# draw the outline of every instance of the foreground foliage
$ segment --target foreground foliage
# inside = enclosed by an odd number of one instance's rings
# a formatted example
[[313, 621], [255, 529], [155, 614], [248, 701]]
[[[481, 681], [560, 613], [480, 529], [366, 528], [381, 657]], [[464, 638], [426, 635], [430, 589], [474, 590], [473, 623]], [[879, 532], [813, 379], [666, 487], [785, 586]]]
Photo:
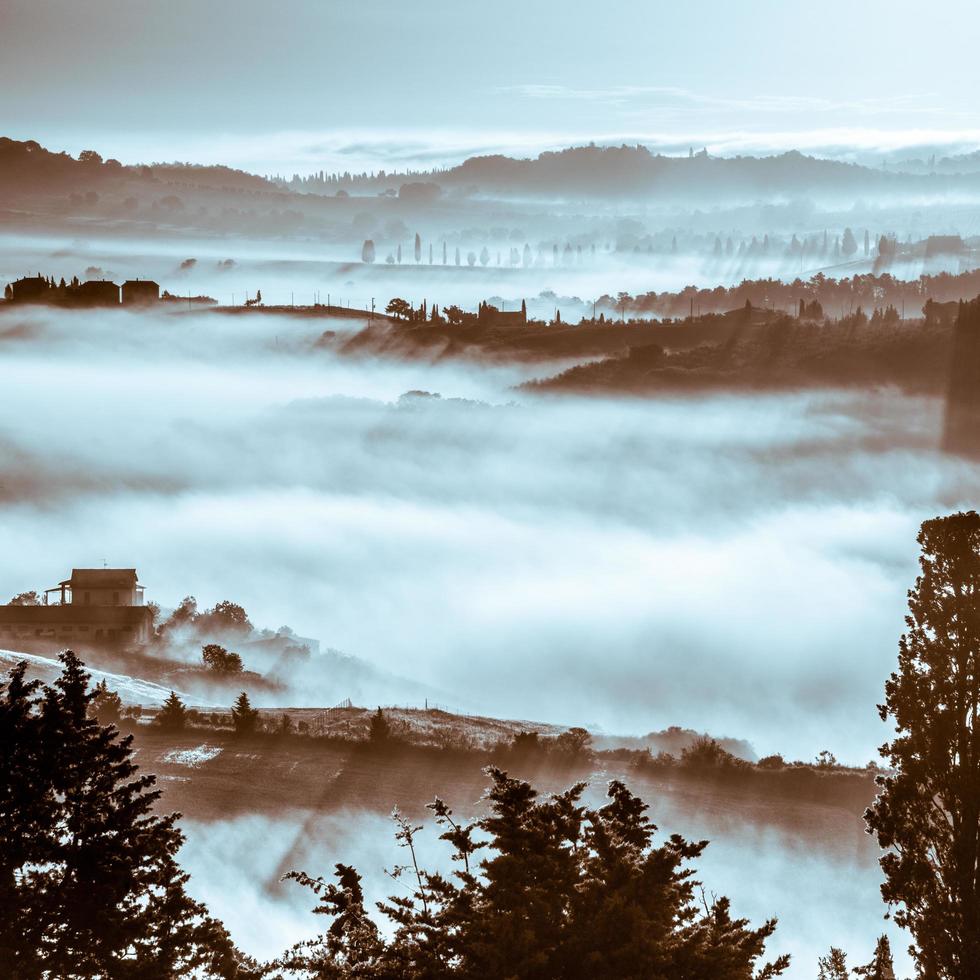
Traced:
[[177, 813], [162, 817], [151, 812], [160, 793], [152, 788], [156, 777], [138, 774], [132, 759], [131, 736], [122, 738], [114, 726], [102, 726], [92, 716], [105, 699], [98, 689], [89, 692], [89, 676], [70, 650], [61, 656], [64, 667], [60, 678], [52, 687], [25, 681], [25, 664], [15, 667], [0, 685], [0, 961], [5, 979], [28, 980], [53, 977], [152, 980], [175, 977], [242, 977], [242, 962], [222, 925], [184, 891], [188, 878], [175, 859], [184, 837], [176, 827]]
[[[657, 848], [651, 843], [656, 829], [645, 814], [646, 805], [617, 780], [609, 784], [607, 804], [591, 809], [580, 801], [586, 785], [580, 783], [561, 794], [540, 801], [531, 785], [490, 767], [489, 815], [473, 824], [461, 824], [441, 800], [430, 804], [459, 869], [449, 878], [417, 867], [414, 838], [419, 829], [396, 813], [398, 841], [407, 848], [412, 862], [395, 871], [412, 879], [411, 895], [391, 898], [378, 906], [395, 927], [391, 939], [384, 938], [365, 907], [360, 877], [352, 867], [338, 864], [334, 882], [293, 871], [288, 877], [311, 889], [319, 899], [315, 911], [333, 920], [323, 935], [293, 948], [277, 962], [278, 976], [325, 978], [464, 978], [476, 980], [579, 978], [594, 980], [638, 980], [658, 977], [691, 980], [765, 980], [781, 974], [789, 964], [786, 955], [760, 965], [775, 919], [753, 930], [744, 919], [733, 918], [727, 898], [707, 900], [686, 864], [701, 854], [708, 842], [689, 842], [675, 834]], [[476, 856], [483, 848], [491, 853], [477, 864]]]

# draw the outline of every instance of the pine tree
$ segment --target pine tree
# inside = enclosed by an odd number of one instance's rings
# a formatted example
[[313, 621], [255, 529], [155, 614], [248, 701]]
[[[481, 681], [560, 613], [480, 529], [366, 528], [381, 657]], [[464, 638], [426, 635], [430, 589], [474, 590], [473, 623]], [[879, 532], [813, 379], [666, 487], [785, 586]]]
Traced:
[[186, 976], [237, 977], [239, 958], [224, 928], [184, 892], [188, 878], [174, 860], [184, 838], [175, 825], [178, 815], [160, 816], [153, 812], [160, 793], [152, 788], [156, 777], [139, 774], [133, 758], [132, 736], [122, 737], [114, 726], [101, 726], [91, 717], [94, 692], [87, 691], [90, 678], [74, 653], [65, 651], [61, 676], [51, 687], [24, 681], [25, 664], [18, 665], [0, 687], [0, 910], [0, 958], [5, 975], [30, 980], [42, 977], [103, 977], [124, 980]]
[[[701, 854], [707, 842], [690, 843], [675, 834], [659, 847], [652, 846], [655, 828], [645, 814], [647, 807], [618, 780], [609, 785], [607, 805], [592, 810], [581, 803], [585, 783], [541, 801], [531, 785], [490, 768], [489, 815], [473, 824], [460, 823], [439, 798], [430, 805], [459, 870], [450, 878], [426, 872], [418, 866], [415, 838], [420, 830], [395, 812], [397, 842], [408, 850], [411, 860], [393, 874], [408, 876], [407, 892], [378, 905], [396, 928], [389, 942], [366, 915], [359, 875], [349, 866], [337, 865], [337, 885], [296, 872], [286, 876], [311, 888], [319, 898], [316, 911], [334, 918], [325, 934], [290, 951], [292, 967], [308, 978], [359, 976], [473, 980], [487, 978], [623, 980], [653, 977], [722, 980], [770, 980], [787, 969], [788, 956], [758, 965], [776, 923], [770, 920], [757, 929], [731, 916], [727, 899], [717, 899], [703, 910], [687, 863]], [[477, 865], [477, 853], [485, 848], [489, 855]]]
[[387, 743], [391, 737], [391, 731], [390, 726], [380, 706], [378, 706], [376, 713], [371, 717], [369, 729], [369, 739], [372, 743], [379, 744]]
[[416, 233], [414, 243], [414, 256], [416, 264], [421, 263], [421, 239], [419, 233]]
[[877, 942], [873, 958], [867, 965], [854, 968], [853, 973], [858, 976], [864, 977], [868, 980], [896, 980], [895, 975], [892, 955], [889, 941], [887, 935], [881, 935]]
[[849, 980], [849, 973], [846, 963], [846, 957], [844, 952], [838, 948], [831, 947], [827, 956], [818, 958], [818, 980]]
[[920, 976], [962, 980], [980, 976], [980, 515], [973, 511], [925, 521], [918, 536], [921, 572], [909, 594], [907, 630], [899, 642], [898, 670], [885, 683], [885, 704], [878, 707], [883, 720], [893, 719], [898, 735], [881, 749], [895, 773], [879, 777], [880, 794], [864, 816], [884, 852], [880, 862], [886, 878], [880, 889], [898, 925], [909, 929], [915, 941], [912, 951]]
[[183, 730], [187, 722], [187, 713], [184, 703], [172, 690], [155, 717], [155, 725], [164, 730], [174, 732]]
[[255, 732], [258, 724], [259, 714], [258, 710], [252, 707], [246, 692], [242, 691], [231, 709], [232, 720], [236, 734], [240, 736], [248, 736]]
[[91, 704], [91, 710], [93, 717], [97, 719], [100, 725], [118, 724], [122, 711], [122, 701], [118, 693], [108, 688], [107, 682], [104, 678], [95, 687], [92, 693]]

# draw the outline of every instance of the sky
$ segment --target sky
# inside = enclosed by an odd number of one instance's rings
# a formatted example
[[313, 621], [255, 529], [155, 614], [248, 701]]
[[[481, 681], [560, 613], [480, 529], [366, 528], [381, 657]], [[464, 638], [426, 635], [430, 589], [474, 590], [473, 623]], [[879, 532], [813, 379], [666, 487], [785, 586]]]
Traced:
[[940, 0], [927, 6], [906, 0], [788, 4], [778, 0], [690, 0], [684, 4], [629, 0], [584, 5], [573, 0], [497, 0], [492, 4], [363, 0], [357, 3], [237, 0], [85, 0], [6, 0], [0, 7], [0, 117], [2, 134], [74, 152], [90, 146], [127, 163], [178, 159], [231, 164], [259, 172], [425, 167], [456, 162], [473, 153], [503, 151], [525, 154], [580, 141], [642, 141], [677, 153], [696, 143], [720, 153], [773, 151], [793, 147], [834, 155], [872, 154], [921, 147], [972, 149], [980, 145], [980, 109], [973, 98], [980, 76], [972, 45], [979, 14], [969, 0]]

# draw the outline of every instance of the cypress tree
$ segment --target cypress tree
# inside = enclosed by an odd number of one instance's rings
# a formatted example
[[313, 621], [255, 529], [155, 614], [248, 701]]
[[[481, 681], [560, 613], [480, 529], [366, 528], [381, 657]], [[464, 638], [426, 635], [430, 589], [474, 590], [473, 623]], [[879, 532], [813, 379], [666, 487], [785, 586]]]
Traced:
[[907, 630], [899, 642], [898, 670], [885, 683], [885, 704], [878, 706], [882, 720], [893, 720], [897, 736], [880, 748], [895, 773], [879, 777], [880, 794], [864, 817], [885, 853], [879, 861], [886, 878], [880, 889], [898, 925], [908, 929], [916, 942], [911, 949], [920, 976], [964, 980], [980, 976], [980, 515], [973, 511], [923, 522], [919, 535], [921, 572], [908, 596]]

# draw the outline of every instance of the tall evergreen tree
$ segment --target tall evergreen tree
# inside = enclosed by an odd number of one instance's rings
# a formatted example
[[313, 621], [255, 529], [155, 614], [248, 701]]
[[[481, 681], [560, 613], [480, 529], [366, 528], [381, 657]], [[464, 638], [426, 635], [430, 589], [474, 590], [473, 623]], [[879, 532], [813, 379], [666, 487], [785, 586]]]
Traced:
[[173, 690], [171, 691], [155, 718], [155, 724], [162, 729], [169, 731], [181, 731], [186, 727], [187, 719], [187, 712], [183, 703]]
[[391, 730], [388, 722], [380, 705], [376, 712], [371, 718], [369, 728], [369, 740], [373, 743], [377, 744], [382, 743], [387, 743], [391, 737]]
[[91, 713], [101, 725], [117, 724], [121, 718], [122, 710], [122, 700], [117, 692], [109, 689], [107, 682], [104, 678], [95, 687], [92, 693], [91, 704]]
[[877, 942], [872, 960], [866, 965], [854, 968], [853, 973], [868, 980], [896, 980], [890, 944], [887, 935], [881, 935]]
[[160, 795], [153, 776], [141, 775], [132, 760], [132, 736], [121, 737], [113, 726], [101, 726], [91, 715], [95, 693], [88, 690], [89, 678], [78, 658], [70, 650], [62, 655], [63, 672], [52, 687], [24, 681], [26, 664], [19, 664], [0, 685], [0, 910], [0, 959], [6, 976], [29, 980], [51, 977], [103, 977], [115, 980], [163, 980], [178, 976], [239, 977], [242, 963], [224, 928], [184, 891], [188, 877], [175, 862], [183, 837], [175, 825], [178, 815], [160, 816], [152, 811]]
[[236, 734], [240, 736], [245, 736], [253, 734], [257, 728], [259, 717], [258, 709], [253, 708], [246, 692], [242, 690], [231, 710], [232, 721]]
[[907, 630], [899, 642], [898, 670], [885, 683], [885, 703], [878, 707], [883, 720], [893, 720], [897, 736], [880, 749], [895, 772], [879, 778], [880, 794], [864, 818], [885, 852], [880, 862], [886, 878], [881, 889], [884, 900], [894, 907], [895, 922], [909, 929], [915, 941], [912, 950], [921, 977], [963, 980], [980, 976], [980, 515], [972, 511], [923, 522], [919, 535], [921, 573], [909, 595]]
[[827, 956], [818, 958], [818, 975], [817, 980], [849, 980], [849, 971], [846, 964], [846, 955], [841, 949], [831, 946]]

